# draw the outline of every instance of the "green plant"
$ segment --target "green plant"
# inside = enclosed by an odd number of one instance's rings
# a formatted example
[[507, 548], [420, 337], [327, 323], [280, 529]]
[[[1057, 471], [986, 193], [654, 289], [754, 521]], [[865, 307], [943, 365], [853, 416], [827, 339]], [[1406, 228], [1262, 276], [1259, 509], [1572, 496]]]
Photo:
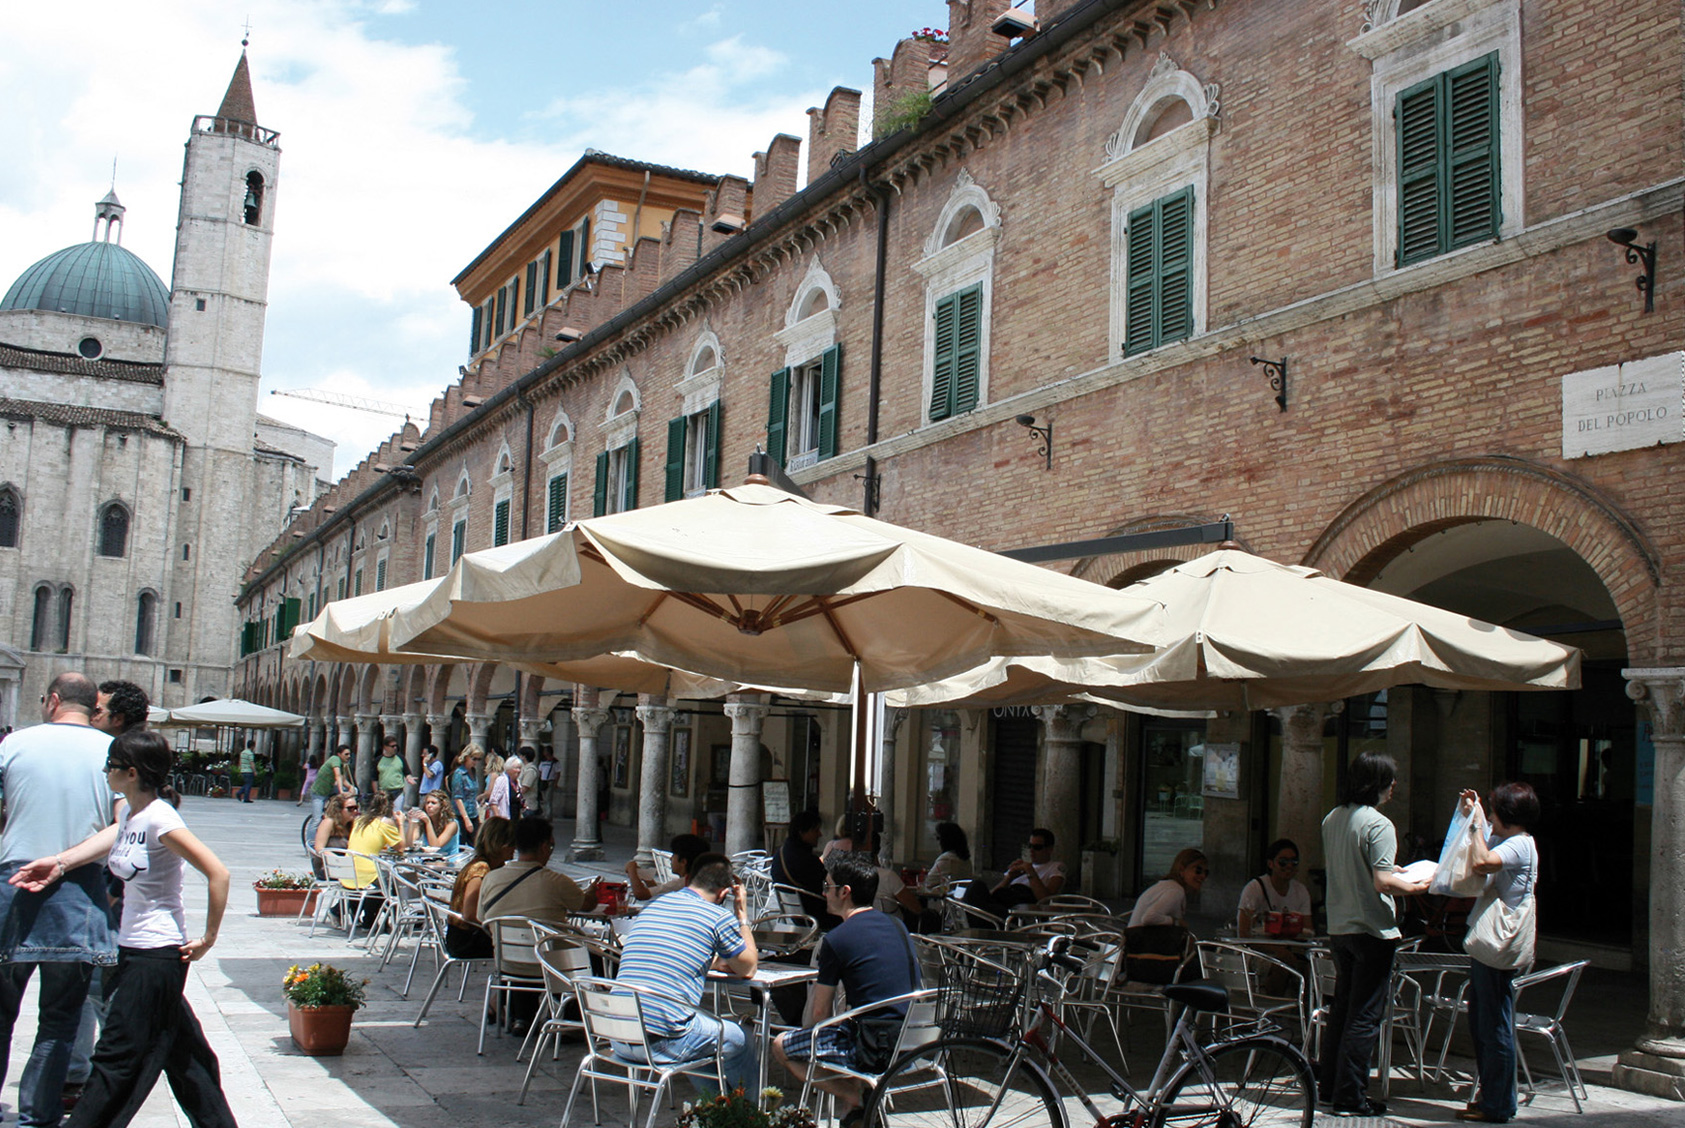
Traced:
[[315, 888], [315, 878], [309, 874], [295, 873], [274, 869], [253, 883], [258, 888], [276, 890], [305, 889]]
[[769, 1106], [765, 1111], [748, 1098], [744, 1089], [738, 1088], [706, 1100], [686, 1104], [678, 1120], [679, 1128], [816, 1128], [814, 1117], [808, 1109], [799, 1106], [779, 1107], [784, 1095], [780, 1089], [768, 1087], [761, 1094]]
[[283, 981], [283, 993], [287, 1000], [297, 1007], [304, 1008], [331, 1006], [349, 1006], [354, 1010], [364, 1006], [366, 981], [349, 978], [344, 971], [333, 966], [317, 963], [302, 969], [296, 965], [291, 966]]
[[891, 135], [902, 129], [916, 128], [929, 111], [932, 103], [932, 94], [929, 87], [907, 91], [877, 112], [874, 123], [873, 138], [877, 140]]
[[276, 788], [291, 790], [297, 788], [299, 784], [299, 777], [295, 768], [289, 767], [282, 767], [273, 772], [273, 783]]

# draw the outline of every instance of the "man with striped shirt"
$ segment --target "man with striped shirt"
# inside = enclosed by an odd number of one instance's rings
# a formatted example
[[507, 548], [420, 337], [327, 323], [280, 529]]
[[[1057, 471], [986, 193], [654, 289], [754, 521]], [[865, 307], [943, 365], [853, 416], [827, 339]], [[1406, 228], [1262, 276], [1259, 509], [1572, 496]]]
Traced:
[[[651, 1039], [650, 1056], [657, 1065], [694, 1059], [720, 1043], [728, 1088], [750, 1087], [758, 1075], [758, 1053], [741, 1026], [698, 1009], [710, 968], [742, 976], [753, 975], [759, 963], [743, 886], [734, 880], [728, 858], [719, 854], [702, 854], [692, 865], [688, 886], [643, 908], [623, 943], [617, 981], [650, 988], [687, 1005], [650, 1000], [643, 1009]], [[641, 1049], [617, 1044], [617, 1052], [633, 1060], [644, 1060]]]

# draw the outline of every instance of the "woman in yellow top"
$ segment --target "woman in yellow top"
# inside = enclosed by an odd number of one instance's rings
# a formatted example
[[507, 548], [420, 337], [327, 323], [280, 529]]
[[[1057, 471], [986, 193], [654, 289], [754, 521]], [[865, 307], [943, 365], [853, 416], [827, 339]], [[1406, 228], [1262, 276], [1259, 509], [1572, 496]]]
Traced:
[[[413, 844], [417, 828], [413, 822], [402, 829], [391, 813], [390, 799], [382, 792], [376, 789], [363, 805], [349, 835], [348, 848], [354, 855], [366, 855], [371, 857], [400, 844], [407, 848]], [[354, 877], [342, 879], [342, 885], [348, 889], [365, 889], [377, 883], [377, 871], [374, 863], [353, 856]]]

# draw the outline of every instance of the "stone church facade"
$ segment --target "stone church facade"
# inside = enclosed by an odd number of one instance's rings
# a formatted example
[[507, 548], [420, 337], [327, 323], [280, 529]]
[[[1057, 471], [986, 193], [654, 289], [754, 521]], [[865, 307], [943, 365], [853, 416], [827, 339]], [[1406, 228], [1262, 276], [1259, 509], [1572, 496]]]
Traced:
[[313, 503], [331, 469], [332, 443], [256, 413], [279, 156], [276, 132], [257, 125], [246, 58], [242, 55], [220, 109], [194, 120], [187, 145], [171, 288], [119, 241], [126, 213], [114, 190], [96, 205], [94, 239], [59, 252], [24, 270], [0, 304], [0, 607], [0, 726], [35, 723], [34, 701], [54, 674], [69, 669], [137, 682], [161, 705], [181, 705], [227, 694], [238, 650], [234, 597], [248, 561], [285, 526], [293, 510]]
[[[860, 96], [841, 88], [810, 114], [806, 186], [797, 192], [799, 139], [774, 137], [749, 184], [725, 176], [614, 260], [548, 285], [547, 300], [484, 333], [488, 288], [473, 293], [473, 351], [424, 428], [397, 434], [257, 562], [242, 604], [255, 621], [319, 566], [344, 579], [382, 529], [390, 585], [443, 575], [457, 552], [545, 532], [553, 522], [735, 483], [754, 449], [768, 449], [811, 496], [1003, 551], [1230, 520], [1248, 550], [1584, 648], [1585, 687], [1562, 694], [1438, 693], [1418, 688], [1270, 713], [1169, 720], [1099, 709], [923, 710], [891, 717], [875, 788], [899, 862], [931, 858], [937, 819], [966, 825], [980, 866], [1002, 867], [1032, 825], [1050, 826], [1088, 889], [1127, 895], [1154, 881], [1178, 845], [1201, 845], [1214, 862], [1205, 901], [1231, 905], [1273, 836], [1291, 835], [1318, 866], [1317, 824], [1351, 755], [1384, 748], [1402, 767], [1392, 814], [1405, 838], [1437, 843], [1458, 788], [1526, 778], [1546, 797], [1546, 955], [1656, 968], [1685, 940], [1677, 808], [1685, 754], [1685, 502], [1678, 488], [1685, 292], [1669, 261], [1685, 245], [1680, 10], [1664, 0], [1620, 6], [1618, 64], [1605, 65], [1611, 10], [1584, 0], [1042, 0], [1032, 35], [1001, 35], [1002, 0], [951, 0], [947, 42], [908, 38], [876, 66], [877, 140], [855, 149]], [[316, 718], [313, 743], [400, 730], [420, 741], [554, 744], [589, 848], [600, 803], [648, 846], [694, 823], [741, 844], [745, 831], [710, 822], [738, 758], [831, 816], [847, 801], [847, 720], [801, 702], [636, 700], [475, 663], [384, 667], [286, 662], [274, 648], [247, 660], [242, 687]], [[1051, 565], [1120, 585], [1202, 551], [1189, 547], [1091, 554]], [[504, 233], [494, 280], [560, 257], [562, 225]], [[1196, 767], [1208, 744], [1238, 746], [1239, 790], [1206, 795]], [[1666, 1051], [1685, 1026], [1685, 994], [1658, 978], [1651, 1018]], [[655, 793], [661, 817], [639, 820], [640, 796]], [[1046, 452], [1019, 417], [1053, 428]]]

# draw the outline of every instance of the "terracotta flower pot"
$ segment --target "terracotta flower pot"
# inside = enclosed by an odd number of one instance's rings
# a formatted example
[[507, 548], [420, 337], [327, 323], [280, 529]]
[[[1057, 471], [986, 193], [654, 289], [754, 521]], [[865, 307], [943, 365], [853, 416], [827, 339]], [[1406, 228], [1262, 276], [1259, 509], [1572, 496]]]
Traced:
[[302, 1008], [288, 1002], [290, 1034], [294, 1043], [303, 1054], [310, 1056], [337, 1056], [343, 1054], [349, 1040], [354, 1008], [347, 1005]]
[[319, 889], [272, 889], [254, 885], [257, 898], [257, 910], [260, 917], [300, 916], [301, 912], [308, 913], [314, 909], [314, 903]]

